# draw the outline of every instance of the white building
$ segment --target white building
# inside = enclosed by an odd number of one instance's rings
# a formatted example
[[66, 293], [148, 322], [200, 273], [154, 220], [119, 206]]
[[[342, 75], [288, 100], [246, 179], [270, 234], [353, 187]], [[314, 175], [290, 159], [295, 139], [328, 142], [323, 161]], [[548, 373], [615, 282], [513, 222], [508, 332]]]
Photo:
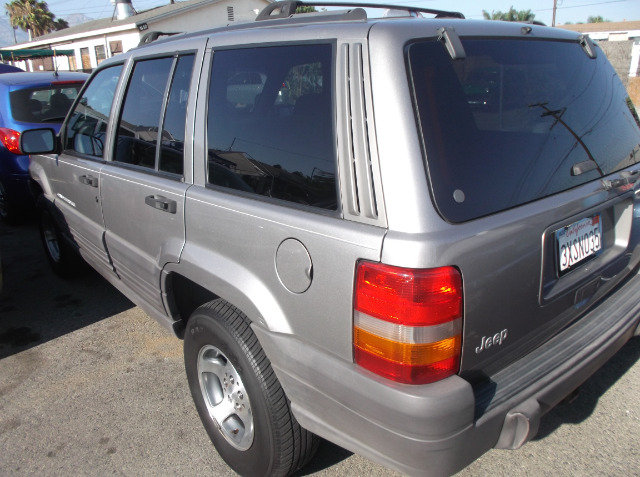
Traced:
[[609, 22], [585, 24], [568, 25], [560, 26], [562, 28], [587, 34], [594, 40], [601, 42], [608, 42], [612, 44], [619, 42], [624, 42], [629, 44], [631, 59], [629, 63], [628, 74], [631, 78], [637, 76], [640, 66], [640, 21], [624, 21], [622, 22]]
[[[14, 61], [12, 63], [28, 71], [45, 70], [53, 70], [90, 71], [105, 59], [128, 50], [138, 45], [143, 36], [152, 31], [171, 33], [189, 32], [223, 26], [235, 22], [250, 21], [254, 19], [259, 11], [269, 4], [271, 0], [192, 0], [170, 4], [137, 13], [130, 0], [116, 0], [113, 17], [92, 21], [44, 35], [28, 42], [0, 49], [4, 51], [31, 49], [39, 49], [66, 50], [62, 56]], [[65, 56], [71, 49], [73, 54]]]
[[629, 95], [638, 111], [640, 111], [640, 21], [624, 21], [622, 22], [609, 22], [558, 26], [561, 28], [587, 34], [594, 40], [598, 41], [600, 45], [628, 90]]

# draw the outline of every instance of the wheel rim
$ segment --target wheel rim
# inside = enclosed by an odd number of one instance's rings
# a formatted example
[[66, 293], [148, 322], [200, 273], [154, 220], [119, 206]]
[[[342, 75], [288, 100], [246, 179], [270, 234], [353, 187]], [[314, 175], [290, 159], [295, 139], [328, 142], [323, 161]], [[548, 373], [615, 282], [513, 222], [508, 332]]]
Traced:
[[241, 451], [245, 451], [251, 447], [254, 437], [254, 426], [252, 412], [248, 394], [236, 369], [226, 356], [215, 346], [207, 345], [200, 350], [197, 363], [199, 386], [209, 415], [224, 438], [235, 448]]
[[58, 241], [57, 230], [56, 232], [55, 226], [50, 218], [47, 213], [44, 213], [42, 217], [42, 231], [43, 237], [47, 252], [52, 260], [57, 263], [60, 259], [61, 256], [60, 251], [60, 245]]

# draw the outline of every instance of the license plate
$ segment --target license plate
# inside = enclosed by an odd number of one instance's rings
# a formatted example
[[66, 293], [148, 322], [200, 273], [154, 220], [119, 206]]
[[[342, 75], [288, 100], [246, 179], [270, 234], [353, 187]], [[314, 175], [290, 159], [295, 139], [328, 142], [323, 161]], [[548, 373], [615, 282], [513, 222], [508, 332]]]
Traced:
[[556, 231], [556, 238], [558, 246], [558, 261], [560, 273], [565, 273], [581, 263], [599, 252], [602, 248], [602, 227], [600, 214], [583, 219], [561, 229]]

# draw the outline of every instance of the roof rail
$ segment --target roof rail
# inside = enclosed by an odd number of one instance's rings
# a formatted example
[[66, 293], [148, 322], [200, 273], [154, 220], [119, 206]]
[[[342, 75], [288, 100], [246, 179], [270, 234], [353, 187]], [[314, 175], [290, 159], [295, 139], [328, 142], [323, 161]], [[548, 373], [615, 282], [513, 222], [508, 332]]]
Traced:
[[437, 18], [454, 18], [465, 19], [464, 15], [459, 12], [430, 9], [410, 6], [370, 3], [340, 2], [342, 1], [333, 2], [313, 1], [305, 2], [298, 0], [286, 0], [272, 3], [263, 9], [256, 18], [257, 21], [288, 18], [295, 14], [297, 9], [302, 6], [319, 7], [349, 7], [379, 9], [399, 10], [408, 12], [412, 16], [418, 16], [418, 14], [425, 13], [433, 15]]
[[150, 31], [142, 36], [138, 44], [140, 46], [151, 43], [155, 41], [162, 36], [170, 36], [175, 35], [181, 32], [168, 32], [154, 31]]

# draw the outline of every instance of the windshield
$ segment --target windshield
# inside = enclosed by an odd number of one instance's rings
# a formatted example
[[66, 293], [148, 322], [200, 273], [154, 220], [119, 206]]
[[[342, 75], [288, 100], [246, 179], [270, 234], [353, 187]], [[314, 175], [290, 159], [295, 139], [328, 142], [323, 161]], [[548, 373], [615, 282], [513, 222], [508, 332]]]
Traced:
[[454, 61], [437, 41], [426, 41], [409, 45], [408, 60], [433, 194], [441, 216], [452, 222], [461, 222], [500, 211], [569, 189], [632, 165], [640, 160], [640, 134], [631, 103], [623, 86], [601, 50], [597, 49], [597, 58], [591, 59], [577, 42], [474, 39], [462, 41], [467, 58]]

